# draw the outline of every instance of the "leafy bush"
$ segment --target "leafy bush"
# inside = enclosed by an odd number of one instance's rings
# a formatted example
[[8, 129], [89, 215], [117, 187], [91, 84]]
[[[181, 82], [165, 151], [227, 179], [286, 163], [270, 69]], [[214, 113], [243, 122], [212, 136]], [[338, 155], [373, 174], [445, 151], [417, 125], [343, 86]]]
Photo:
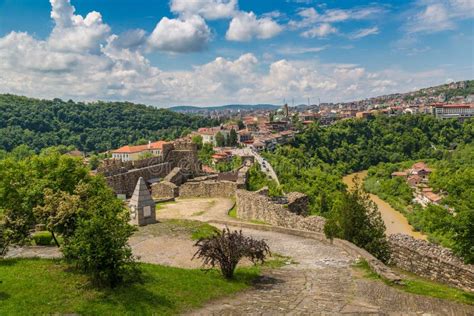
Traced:
[[51, 232], [47, 231], [41, 231], [33, 234], [32, 237], [36, 245], [46, 246], [51, 245], [52, 240], [52, 236]]
[[335, 237], [347, 240], [365, 249], [383, 262], [387, 262], [390, 258], [390, 252], [387, 240], [385, 234], [385, 226], [377, 207], [370, 199], [368, 195], [362, 189], [359, 182], [355, 182], [355, 187], [353, 191], [344, 194], [342, 200], [337, 203], [331, 212], [324, 229], [326, 236], [331, 239]]
[[8, 248], [9, 242], [4, 224], [0, 223], [0, 258], [1, 258], [5, 255]]
[[65, 240], [62, 250], [65, 258], [83, 271], [91, 275], [94, 283], [100, 286], [114, 287], [129, 278], [131, 280], [138, 275], [139, 271], [130, 247], [127, 243], [135, 228], [128, 224], [130, 214], [125, 210], [121, 201], [116, 199], [111, 189], [105, 186], [105, 181], [100, 177], [95, 182], [85, 185], [79, 185], [75, 193], [82, 197], [94, 195], [94, 199], [84, 199], [80, 208], [86, 210], [78, 219], [74, 233]]
[[219, 233], [210, 237], [198, 240], [195, 245], [199, 248], [192, 258], [202, 259], [204, 265], [208, 265], [212, 267], [219, 266], [223, 276], [227, 279], [232, 279], [237, 265], [242, 258], [246, 257], [254, 263], [264, 263], [266, 257], [270, 252], [269, 248], [264, 240], [256, 240], [250, 237], [243, 236], [242, 231], [235, 231], [231, 232], [227, 227]]

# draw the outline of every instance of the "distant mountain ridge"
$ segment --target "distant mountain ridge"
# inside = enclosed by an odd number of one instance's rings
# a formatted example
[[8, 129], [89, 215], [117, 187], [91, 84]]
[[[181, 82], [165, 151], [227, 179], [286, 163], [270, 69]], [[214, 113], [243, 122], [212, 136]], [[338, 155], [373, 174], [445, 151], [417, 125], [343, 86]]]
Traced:
[[227, 104], [229, 105], [215, 106], [208, 107], [190, 106], [176, 106], [168, 108], [170, 110], [176, 112], [198, 112], [205, 111], [205, 112], [218, 110], [219, 111], [227, 110], [231, 111], [246, 110], [272, 110], [277, 109], [281, 106], [269, 104]]

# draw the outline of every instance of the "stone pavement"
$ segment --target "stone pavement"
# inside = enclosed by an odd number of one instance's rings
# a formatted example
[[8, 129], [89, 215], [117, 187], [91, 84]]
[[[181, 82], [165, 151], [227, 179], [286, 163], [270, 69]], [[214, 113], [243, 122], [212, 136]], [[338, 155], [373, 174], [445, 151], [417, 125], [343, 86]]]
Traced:
[[190, 315], [337, 315], [343, 314], [358, 315], [474, 315], [474, 307], [433, 298], [409, 294], [390, 287], [380, 281], [364, 279], [351, 267], [355, 259], [343, 251], [327, 244], [304, 238], [271, 232], [266, 232], [247, 229], [243, 229], [244, 234], [266, 239], [272, 251], [291, 257], [297, 263], [278, 269], [265, 271], [263, 275], [252, 289], [232, 297], [228, 297], [209, 303], [201, 309], [190, 312]]

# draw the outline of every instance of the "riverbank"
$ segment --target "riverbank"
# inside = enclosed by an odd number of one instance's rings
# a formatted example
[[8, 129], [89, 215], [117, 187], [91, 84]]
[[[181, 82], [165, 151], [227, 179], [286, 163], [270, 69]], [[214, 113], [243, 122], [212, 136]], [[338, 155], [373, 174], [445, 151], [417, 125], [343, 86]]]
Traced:
[[[386, 202], [377, 196], [373, 194], [369, 194], [372, 201], [377, 205], [382, 217], [386, 227], [386, 234], [389, 235], [400, 233], [408, 235], [414, 238], [419, 239], [426, 240], [427, 236], [419, 232], [415, 231], [408, 221], [404, 215], [397, 211]], [[368, 175], [366, 170], [347, 175], [343, 178], [343, 182], [351, 189], [354, 185], [353, 180], [356, 176], [362, 181]]]

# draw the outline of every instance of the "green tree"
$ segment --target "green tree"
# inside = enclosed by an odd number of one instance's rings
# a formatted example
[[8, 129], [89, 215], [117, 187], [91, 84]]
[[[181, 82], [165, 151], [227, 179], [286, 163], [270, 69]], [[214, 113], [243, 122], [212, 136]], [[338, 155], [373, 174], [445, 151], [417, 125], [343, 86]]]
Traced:
[[385, 226], [377, 207], [370, 199], [368, 195], [362, 189], [359, 182], [356, 182], [354, 190], [343, 195], [342, 200], [335, 204], [334, 208], [324, 227], [324, 231], [327, 237], [331, 239], [335, 237], [347, 240], [365, 249], [376, 257], [384, 262], [388, 262], [390, 256], [390, 252], [387, 240], [385, 234]]
[[73, 234], [66, 238], [62, 250], [65, 257], [69, 262], [75, 263], [78, 268], [91, 275], [96, 285], [114, 287], [130, 278], [134, 278], [140, 273], [128, 242], [135, 228], [128, 224], [129, 218], [129, 213], [124, 207], [121, 201], [117, 199], [112, 191], [100, 177], [87, 184], [79, 184], [75, 192], [79, 197], [80, 207], [83, 211], [77, 221]]
[[197, 145], [199, 151], [203, 146], [203, 139], [201, 135], [193, 135], [191, 139], [193, 143]]
[[225, 146], [226, 142], [226, 138], [225, 137], [221, 132], [217, 132], [215, 136], [216, 145], [217, 147], [221, 147]]
[[212, 144], [208, 143], [205, 143], [199, 151], [198, 154], [199, 160], [203, 163], [209, 165], [211, 164], [212, 156], [214, 153], [213, 147]]
[[238, 136], [236, 130], [232, 128], [229, 134], [228, 141], [228, 146], [232, 147], [237, 146], [238, 140]]

